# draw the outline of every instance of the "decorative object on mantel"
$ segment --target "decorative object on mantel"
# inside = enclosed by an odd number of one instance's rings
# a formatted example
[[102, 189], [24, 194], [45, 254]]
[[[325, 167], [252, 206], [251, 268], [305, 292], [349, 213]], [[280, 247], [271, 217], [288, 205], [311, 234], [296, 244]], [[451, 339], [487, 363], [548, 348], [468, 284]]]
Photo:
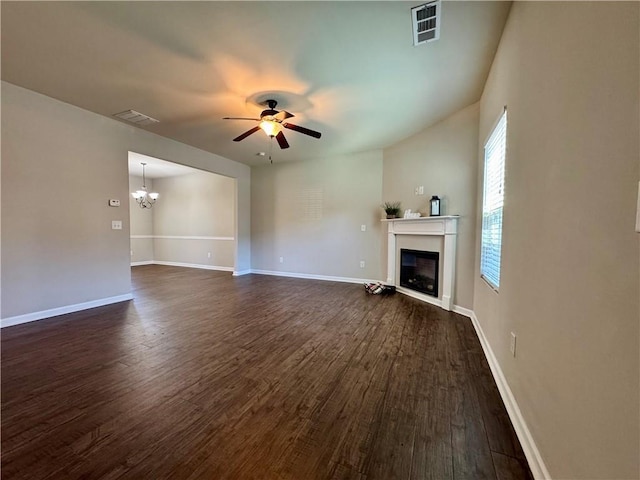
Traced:
[[437, 195], [433, 195], [431, 199], [430, 200], [430, 216], [440, 216], [440, 200]]
[[387, 219], [397, 218], [397, 217], [400, 212], [401, 202], [398, 201], [394, 202], [385, 202], [381, 205], [386, 214]]
[[145, 170], [146, 163], [142, 162], [141, 163], [143, 171], [143, 184], [142, 188], [132, 193], [133, 197], [141, 208], [152, 208], [159, 196], [157, 192], [147, 193], [146, 183]]
[[412, 212], [411, 208], [404, 211], [404, 213], [403, 218], [408, 219], [413, 219], [422, 217], [420, 212]]

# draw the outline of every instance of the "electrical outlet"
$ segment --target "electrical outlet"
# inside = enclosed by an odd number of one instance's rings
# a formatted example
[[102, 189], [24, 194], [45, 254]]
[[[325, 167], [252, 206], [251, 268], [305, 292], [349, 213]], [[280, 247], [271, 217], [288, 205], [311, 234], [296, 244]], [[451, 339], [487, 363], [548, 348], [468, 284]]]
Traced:
[[112, 229], [115, 230], [122, 230], [122, 221], [117, 220], [113, 220], [112, 223]]
[[280, 256], [279, 259], [279, 263], [283, 263], [284, 261], [284, 257]]
[[360, 268], [365, 268], [365, 262], [366, 261], [362, 260], [360, 262]]
[[511, 332], [510, 343], [510, 351], [514, 358], [516, 355], [516, 334], [513, 332]]
[[366, 231], [366, 224], [362, 224], [361, 227], [361, 231], [364, 232]]

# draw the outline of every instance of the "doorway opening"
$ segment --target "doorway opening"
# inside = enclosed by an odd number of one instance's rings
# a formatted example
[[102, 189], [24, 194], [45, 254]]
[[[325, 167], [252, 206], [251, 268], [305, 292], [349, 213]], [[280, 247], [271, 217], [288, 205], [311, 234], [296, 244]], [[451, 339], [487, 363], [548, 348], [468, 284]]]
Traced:
[[129, 151], [129, 192], [137, 192], [143, 184], [143, 162], [144, 166], [144, 183], [148, 192], [157, 192], [160, 196], [150, 207], [142, 208], [131, 195], [129, 203], [131, 266], [154, 264], [199, 268], [234, 272], [236, 253], [236, 179]]

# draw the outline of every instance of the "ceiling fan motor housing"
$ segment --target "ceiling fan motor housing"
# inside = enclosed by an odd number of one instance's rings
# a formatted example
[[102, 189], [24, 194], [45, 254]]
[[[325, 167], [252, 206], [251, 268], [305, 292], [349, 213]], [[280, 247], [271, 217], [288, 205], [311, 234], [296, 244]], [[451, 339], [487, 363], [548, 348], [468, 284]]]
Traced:
[[265, 100], [266, 106], [267, 104], [269, 108], [261, 112], [261, 119], [263, 119], [268, 116], [273, 117], [279, 113], [279, 112], [274, 109], [277, 105], [277, 101], [276, 101], [272, 99]]
[[266, 109], [268, 110], [263, 110], [260, 115], [261, 119], [264, 119], [264, 117], [273, 117], [279, 113], [278, 111], [271, 109]]

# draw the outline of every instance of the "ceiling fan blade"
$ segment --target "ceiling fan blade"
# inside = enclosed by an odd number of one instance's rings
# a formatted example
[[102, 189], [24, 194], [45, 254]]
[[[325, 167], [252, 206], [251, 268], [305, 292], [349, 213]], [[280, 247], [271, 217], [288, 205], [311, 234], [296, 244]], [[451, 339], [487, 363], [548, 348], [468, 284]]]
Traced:
[[281, 122], [282, 121], [295, 116], [289, 112], [282, 110], [274, 116], [275, 119]]
[[237, 137], [233, 139], [233, 141], [238, 142], [249, 136], [254, 133], [260, 130], [260, 126], [256, 126], [251, 129]]
[[284, 149], [289, 148], [289, 145], [282, 131], [281, 131], [276, 135], [276, 139], [281, 149]]
[[283, 122], [282, 125], [286, 128], [317, 138], [321, 138], [321, 133], [313, 130], [307, 129], [307, 128], [292, 124]]
[[237, 117], [223, 117], [223, 119], [228, 120], [245, 120], [260, 121], [260, 119], [259, 118], [255, 118]]

